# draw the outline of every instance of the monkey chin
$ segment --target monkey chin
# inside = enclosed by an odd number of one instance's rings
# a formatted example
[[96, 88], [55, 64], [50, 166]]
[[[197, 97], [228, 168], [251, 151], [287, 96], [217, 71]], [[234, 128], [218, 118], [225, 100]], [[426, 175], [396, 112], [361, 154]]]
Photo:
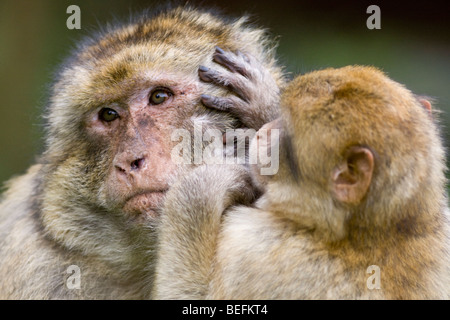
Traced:
[[151, 191], [141, 192], [132, 196], [128, 198], [124, 205], [123, 210], [125, 214], [127, 214], [130, 219], [140, 222], [152, 221], [156, 219], [160, 216], [159, 210], [165, 198], [166, 190], [160, 191]]

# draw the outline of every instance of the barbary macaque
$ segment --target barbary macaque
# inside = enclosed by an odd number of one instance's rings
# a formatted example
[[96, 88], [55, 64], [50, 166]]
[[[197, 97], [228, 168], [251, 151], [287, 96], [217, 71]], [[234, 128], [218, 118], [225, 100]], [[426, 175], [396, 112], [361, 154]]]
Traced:
[[[338, 69], [325, 69], [297, 77], [288, 85], [281, 98], [281, 118], [264, 125], [252, 142], [250, 151], [258, 147], [273, 152], [275, 145], [263, 136], [262, 131], [279, 132], [279, 171], [273, 175], [261, 175], [261, 164], [253, 164], [249, 172], [242, 166], [201, 166], [182, 178], [168, 192], [160, 228], [154, 297], [163, 299], [450, 299], [450, 242], [449, 211], [445, 188], [445, 171], [444, 151], [437, 125], [430, 114], [430, 103], [420, 100], [407, 89], [373, 67], [350, 66]], [[255, 203], [252, 184], [264, 193]]]
[[[199, 122], [205, 129], [212, 128], [224, 133], [229, 128], [244, 127], [256, 129], [279, 116], [279, 91], [284, 82], [284, 76], [274, 57], [274, 45], [263, 30], [248, 26], [245, 17], [234, 20], [187, 7], [181, 7], [154, 14], [146, 13], [128, 23], [111, 26], [82, 42], [62, 67], [52, 88], [46, 118], [45, 151], [27, 173], [8, 182], [0, 204], [0, 299], [131, 299], [148, 298], [153, 281], [155, 250], [155, 228], [160, 222], [160, 207], [173, 179], [191, 169], [192, 165], [172, 162], [171, 152], [178, 141], [171, 141], [174, 130], [184, 129], [190, 131]], [[232, 114], [235, 107], [244, 108], [239, 119]]]

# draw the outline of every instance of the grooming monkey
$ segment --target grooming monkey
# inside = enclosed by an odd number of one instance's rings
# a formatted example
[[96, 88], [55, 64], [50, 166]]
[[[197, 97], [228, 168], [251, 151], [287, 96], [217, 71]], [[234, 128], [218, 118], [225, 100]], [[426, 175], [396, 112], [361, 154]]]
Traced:
[[[62, 68], [52, 89], [46, 117], [47, 123], [45, 151], [27, 173], [8, 182], [0, 206], [0, 299], [67, 299], [78, 298], [101, 299], [136, 299], [148, 297], [153, 278], [154, 250], [154, 230], [160, 221], [159, 209], [173, 178], [189, 169], [190, 165], [175, 164], [171, 160], [171, 152], [177, 141], [171, 141], [171, 133], [178, 128], [192, 131], [194, 124], [200, 122], [204, 128], [214, 128], [222, 131], [239, 126], [257, 129], [278, 116], [279, 89], [283, 84], [283, 75], [274, 58], [274, 47], [263, 30], [248, 27], [245, 18], [231, 20], [209, 13], [185, 7], [164, 11], [153, 16], [147, 13], [126, 24], [110, 27], [80, 44], [78, 49]], [[238, 119], [232, 115], [231, 105], [242, 108], [245, 115]], [[74, 277], [78, 277], [79, 289], [66, 284]], [[70, 265], [79, 267], [79, 274], [68, 272]], [[219, 112], [210, 108], [228, 110]]]
[[[429, 113], [429, 103], [419, 101], [411, 92], [376, 69], [369, 67], [351, 66], [314, 72], [295, 78], [281, 95], [281, 119], [265, 124], [252, 141], [251, 148], [265, 148], [273, 150], [274, 145], [262, 138], [262, 130], [281, 129], [279, 172], [274, 175], [260, 175], [261, 164], [253, 165], [250, 172], [254, 184], [264, 192], [253, 206], [235, 205], [252, 203], [253, 196], [249, 175], [244, 167], [232, 166], [213, 167], [202, 166], [181, 179], [167, 194], [159, 238], [160, 255], [157, 261], [154, 297], [165, 299], [203, 298], [214, 299], [450, 299], [450, 235], [448, 202], [445, 194], [444, 153], [437, 127]], [[379, 288], [373, 286], [372, 265], [379, 267]]]

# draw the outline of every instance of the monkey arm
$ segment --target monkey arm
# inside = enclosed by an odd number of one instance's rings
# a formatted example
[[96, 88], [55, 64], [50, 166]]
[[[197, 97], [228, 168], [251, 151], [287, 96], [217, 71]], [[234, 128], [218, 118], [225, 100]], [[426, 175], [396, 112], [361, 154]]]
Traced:
[[251, 187], [250, 178], [245, 168], [237, 165], [227, 165], [223, 166], [203, 166], [196, 169], [189, 175], [184, 177], [171, 187], [166, 198], [158, 237], [159, 241], [155, 284], [153, 292], [153, 299], [204, 299], [208, 291], [211, 269], [216, 247], [216, 239], [219, 232], [222, 214], [227, 208], [236, 203], [248, 203], [254, 199], [254, 193]]

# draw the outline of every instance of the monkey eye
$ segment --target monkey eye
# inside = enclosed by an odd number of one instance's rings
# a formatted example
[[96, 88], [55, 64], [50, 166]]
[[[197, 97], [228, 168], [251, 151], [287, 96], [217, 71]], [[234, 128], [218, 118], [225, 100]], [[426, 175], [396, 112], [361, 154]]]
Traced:
[[102, 121], [109, 122], [113, 121], [119, 117], [119, 116], [118, 112], [112, 109], [108, 108], [102, 108], [99, 113], [99, 117]]
[[159, 89], [157, 89], [153, 91], [150, 96], [149, 103], [152, 105], [157, 105], [162, 103], [166, 101], [172, 94], [172, 93], [165, 90]]

